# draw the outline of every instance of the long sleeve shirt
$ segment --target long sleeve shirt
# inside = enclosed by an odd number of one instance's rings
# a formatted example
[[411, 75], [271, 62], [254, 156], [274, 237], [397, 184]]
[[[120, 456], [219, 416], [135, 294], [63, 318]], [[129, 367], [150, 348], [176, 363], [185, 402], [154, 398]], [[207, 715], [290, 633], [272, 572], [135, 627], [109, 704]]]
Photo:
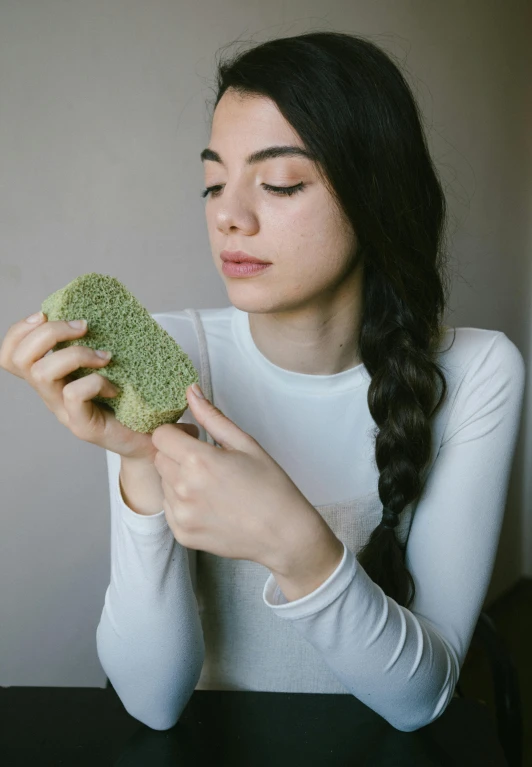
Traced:
[[[423, 475], [422, 494], [401, 513], [396, 535], [406, 547], [405, 563], [415, 582], [415, 598], [408, 609], [384, 593], [355, 558], [382, 517], [375, 452], [375, 425], [366, 403], [370, 377], [363, 363], [335, 375], [308, 375], [277, 367], [258, 350], [251, 335], [248, 314], [232, 306], [219, 309], [184, 310], [151, 315], [190, 356], [199, 373], [202, 389], [211, 402], [262, 446], [281, 466], [345, 546], [342, 561], [328, 579], [310, 594], [288, 603], [268, 568], [248, 560], [233, 560], [182, 547], [173, 536], [163, 511], [148, 517], [136, 514], [123, 500], [119, 484], [120, 456], [106, 450], [111, 510], [111, 577], [96, 635], [99, 660], [129, 714], [156, 730], [168, 729], [177, 722], [195, 688], [353, 694], [399, 730], [411, 732], [439, 718], [451, 700], [489, 585], [497, 550], [520, 421], [525, 381], [525, 365], [519, 349], [503, 332], [473, 327], [447, 328], [437, 359], [447, 380], [448, 393], [432, 421], [432, 459]], [[187, 409], [179, 422], [196, 423], [202, 440], [217, 445]]]

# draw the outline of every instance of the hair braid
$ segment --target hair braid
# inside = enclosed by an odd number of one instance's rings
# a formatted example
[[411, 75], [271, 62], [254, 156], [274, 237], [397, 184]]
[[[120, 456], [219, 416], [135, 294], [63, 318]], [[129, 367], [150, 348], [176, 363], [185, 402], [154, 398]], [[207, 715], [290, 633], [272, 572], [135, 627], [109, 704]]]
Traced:
[[[414, 321], [414, 315], [401, 306], [401, 297], [392, 298], [392, 288], [382, 289], [385, 278], [369, 266], [364, 273], [365, 283], [364, 293], [373, 312], [363, 316], [359, 341], [361, 358], [372, 378], [368, 391], [368, 406], [376, 426], [375, 460], [380, 473], [378, 489], [384, 507], [382, 521], [372, 532], [368, 541], [358, 554], [357, 559], [374, 581], [400, 604], [406, 606], [410, 605], [415, 595], [415, 583], [404, 562], [405, 548], [398, 539], [394, 529], [400, 520], [399, 516], [406, 506], [421, 494], [421, 476], [431, 459], [432, 434], [431, 420], [442, 399], [443, 394], [434, 407], [435, 379], [439, 376], [445, 392], [446, 386], [445, 377], [434, 360], [441, 338], [442, 329], [439, 325]], [[371, 296], [387, 294], [383, 317], [379, 319], [376, 309], [383, 301], [371, 302]], [[414, 327], [408, 327], [409, 318]]]

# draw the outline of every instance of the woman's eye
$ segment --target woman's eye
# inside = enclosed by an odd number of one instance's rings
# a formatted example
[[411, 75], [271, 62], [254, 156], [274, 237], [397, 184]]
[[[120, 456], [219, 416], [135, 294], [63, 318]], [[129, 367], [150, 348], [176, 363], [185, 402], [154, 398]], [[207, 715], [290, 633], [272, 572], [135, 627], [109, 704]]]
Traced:
[[[305, 184], [301, 181], [299, 184], [288, 187], [278, 187], [266, 184], [263, 184], [263, 187], [272, 194], [278, 194], [286, 196], [290, 196], [300, 191], [304, 188]], [[217, 197], [219, 192], [215, 191], [221, 189], [223, 185], [217, 185], [208, 187], [200, 194], [204, 199], [210, 193], [212, 197]]]

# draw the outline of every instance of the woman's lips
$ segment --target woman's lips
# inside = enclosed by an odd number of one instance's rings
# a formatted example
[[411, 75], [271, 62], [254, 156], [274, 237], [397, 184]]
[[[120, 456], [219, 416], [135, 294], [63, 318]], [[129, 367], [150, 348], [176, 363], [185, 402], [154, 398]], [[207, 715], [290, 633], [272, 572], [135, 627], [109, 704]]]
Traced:
[[239, 250], [235, 251], [225, 249], [221, 252], [220, 257], [222, 261], [231, 260], [238, 262], [264, 263], [270, 263]]
[[240, 263], [229, 261], [225, 261], [222, 265], [222, 270], [225, 275], [233, 277], [249, 277], [267, 270], [273, 264], [269, 263], [262, 264], [247, 262]]

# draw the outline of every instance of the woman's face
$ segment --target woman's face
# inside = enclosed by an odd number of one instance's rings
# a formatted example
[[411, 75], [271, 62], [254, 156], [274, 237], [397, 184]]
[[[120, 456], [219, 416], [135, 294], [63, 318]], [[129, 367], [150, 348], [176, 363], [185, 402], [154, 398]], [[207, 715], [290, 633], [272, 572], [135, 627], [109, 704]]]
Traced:
[[[355, 264], [356, 238], [350, 223], [341, 212], [320, 177], [313, 161], [305, 157], [291, 156], [272, 158], [248, 165], [245, 160], [251, 153], [273, 146], [296, 146], [303, 149], [303, 143], [272, 101], [264, 97], [242, 98], [228, 89], [214, 111], [209, 148], [218, 154], [223, 163], [204, 159], [204, 187], [217, 187], [206, 196], [205, 207], [209, 239], [216, 268], [224, 281], [231, 303], [244, 312], [287, 312], [313, 306], [336, 311], [338, 301], [354, 299], [348, 282]], [[223, 250], [239, 250], [273, 264], [268, 268], [246, 279], [224, 275], [220, 255]], [[264, 185], [279, 187], [302, 186], [290, 196], [269, 191]]]

